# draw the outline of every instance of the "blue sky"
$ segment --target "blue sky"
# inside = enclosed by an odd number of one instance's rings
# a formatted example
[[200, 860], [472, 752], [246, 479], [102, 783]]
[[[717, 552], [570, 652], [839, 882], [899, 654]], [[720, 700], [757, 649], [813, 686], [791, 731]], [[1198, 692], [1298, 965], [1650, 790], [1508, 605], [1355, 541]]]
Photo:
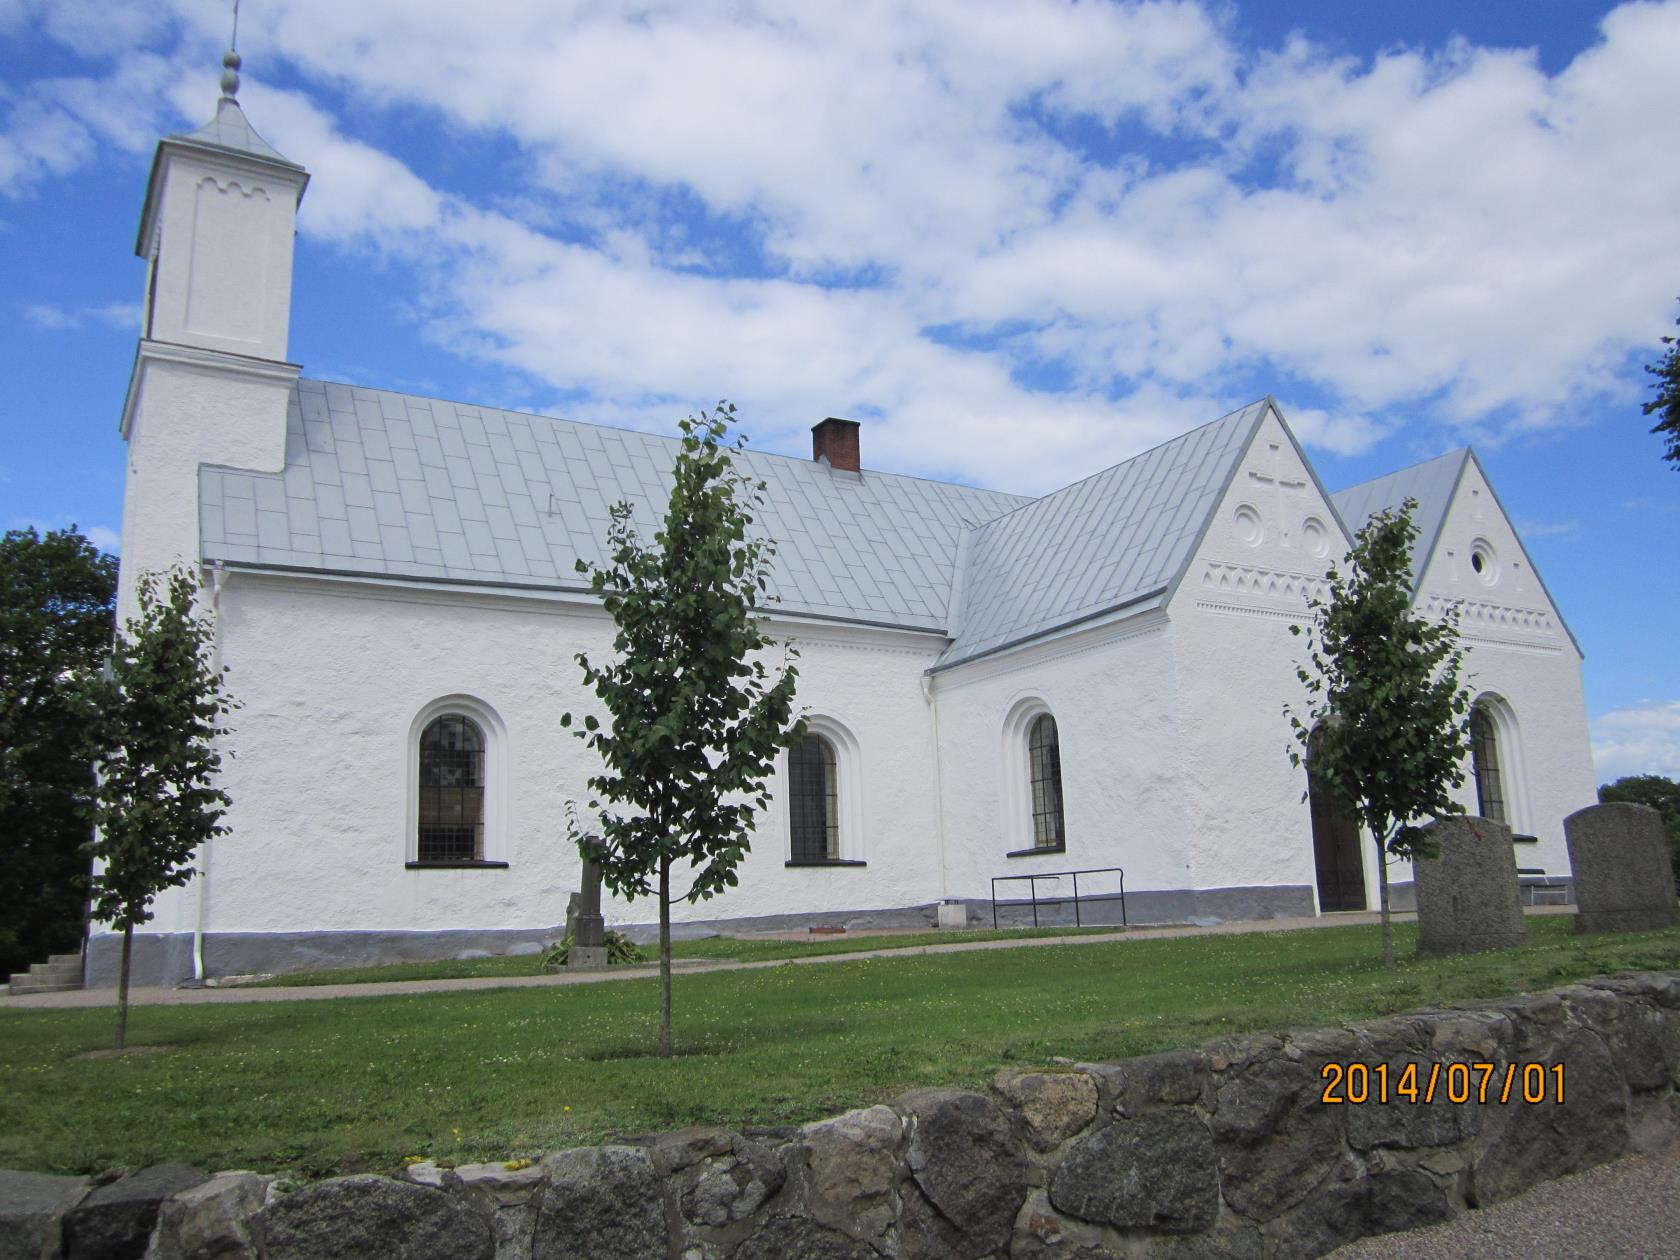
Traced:
[[[597, 3], [247, 0], [241, 19], [245, 111], [263, 136], [314, 173], [299, 221], [291, 356], [308, 375], [668, 432], [682, 413], [728, 396], [757, 446], [805, 454], [810, 424], [830, 413], [862, 420], [865, 465], [1031, 493], [1067, 483], [1268, 392], [1276, 396], [1333, 490], [1472, 442], [1586, 652], [1587, 694], [1600, 773], [1679, 772], [1680, 481], [1639, 412], [1649, 363], [1680, 312], [1680, 166], [1667, 155], [1680, 101], [1680, 3], [1132, 4], [929, 0], [916, 4]], [[132, 249], [153, 143], [212, 115], [229, 4], [0, 0], [0, 527], [75, 523], [112, 546], [120, 519], [123, 448], [115, 429], [134, 349], [144, 268]]]

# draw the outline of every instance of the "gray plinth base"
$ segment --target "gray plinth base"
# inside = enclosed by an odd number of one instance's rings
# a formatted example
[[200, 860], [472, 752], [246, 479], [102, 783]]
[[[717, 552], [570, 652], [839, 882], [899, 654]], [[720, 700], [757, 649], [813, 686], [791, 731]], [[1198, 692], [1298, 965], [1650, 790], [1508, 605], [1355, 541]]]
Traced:
[[1579, 932], [1633, 932], [1664, 929], [1674, 926], [1680, 919], [1674, 908], [1591, 912], [1577, 911], [1575, 929]]
[[568, 970], [598, 970], [606, 968], [608, 964], [607, 950], [606, 946], [582, 946], [574, 944], [568, 948], [568, 960], [566, 965]]

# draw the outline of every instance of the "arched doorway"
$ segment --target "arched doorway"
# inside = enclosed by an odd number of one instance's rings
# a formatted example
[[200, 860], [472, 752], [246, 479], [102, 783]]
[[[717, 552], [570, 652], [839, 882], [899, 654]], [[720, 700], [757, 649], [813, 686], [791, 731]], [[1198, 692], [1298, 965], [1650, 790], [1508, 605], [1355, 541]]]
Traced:
[[1322, 787], [1312, 772], [1309, 756], [1308, 771], [1309, 798], [1320, 912], [1366, 910], [1367, 904], [1361, 850], [1360, 828], [1357, 819]]

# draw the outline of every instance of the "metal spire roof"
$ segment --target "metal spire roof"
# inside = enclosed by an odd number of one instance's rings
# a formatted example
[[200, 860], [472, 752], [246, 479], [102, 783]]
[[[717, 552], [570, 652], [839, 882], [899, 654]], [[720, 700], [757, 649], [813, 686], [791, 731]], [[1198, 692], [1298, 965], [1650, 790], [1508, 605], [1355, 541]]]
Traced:
[[223, 55], [222, 94], [218, 102], [216, 115], [208, 122], [191, 132], [174, 134], [167, 138], [172, 141], [238, 153], [301, 170], [301, 166], [287, 159], [257, 133], [245, 116], [236, 99], [240, 82], [238, 72], [242, 62], [239, 54], [231, 48]]

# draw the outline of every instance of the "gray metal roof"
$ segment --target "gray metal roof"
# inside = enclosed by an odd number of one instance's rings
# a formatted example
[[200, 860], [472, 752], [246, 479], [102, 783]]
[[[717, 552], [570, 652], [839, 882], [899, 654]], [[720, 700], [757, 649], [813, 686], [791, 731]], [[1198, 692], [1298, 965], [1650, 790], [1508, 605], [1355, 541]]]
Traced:
[[[630, 500], [642, 537], [650, 539], [663, 519], [678, 442], [673, 438], [304, 379], [291, 397], [284, 473], [268, 474], [205, 466], [200, 476], [202, 554], [207, 560], [319, 572], [555, 589], [585, 590], [574, 560], [602, 561], [611, 504]], [[849, 474], [806, 459], [748, 451], [742, 470], [768, 483], [767, 501], [755, 528], [778, 543], [767, 604], [777, 611], [935, 631], [946, 629], [960, 537], [966, 530], [1030, 501], [1014, 495], [872, 471]]]
[[247, 119], [237, 101], [224, 95], [218, 102], [216, 115], [211, 120], [193, 131], [170, 136], [169, 140], [240, 153], [301, 170], [301, 166], [284, 157], [256, 132]]
[[1337, 492], [1331, 499], [1350, 532], [1355, 534], [1371, 516], [1385, 509], [1398, 510], [1407, 497], [1418, 501], [1412, 519], [1418, 530], [1410, 552], [1414, 590], [1420, 581], [1431, 557], [1453, 497], [1471, 453], [1467, 447]]
[[1043, 498], [1032, 501], [975, 530], [967, 545], [961, 575], [961, 607], [953, 641], [938, 664], [941, 669], [1124, 607], [1138, 611], [1164, 603], [1196, 547], [1243, 454], [1270, 405], [1270, 399], [1257, 402]]
[[1418, 587], [1434, 553], [1450, 505], [1466, 469], [1474, 464], [1515, 537], [1523, 558], [1578, 654], [1581, 646], [1548, 589], [1502, 501], [1472, 448], [1466, 447], [1350, 488], [1333, 495], [1336, 507], [1351, 531], [1356, 531], [1372, 515], [1386, 507], [1397, 509], [1408, 496], [1419, 501], [1413, 519], [1420, 529], [1411, 549], [1414, 592]]
[[[769, 487], [754, 530], [778, 543], [765, 605], [772, 611], [945, 634], [952, 638], [936, 667], [942, 669], [1118, 611], [1133, 613], [1165, 605], [1269, 407], [1267, 398], [1040, 499], [873, 471], [847, 473], [807, 459], [747, 451], [742, 470]], [[201, 549], [205, 560], [275, 569], [489, 586], [585, 591], [575, 560], [603, 563], [611, 505], [630, 501], [636, 526], [650, 540], [663, 521], [678, 439], [333, 383], [299, 380], [290, 399], [284, 472], [275, 475], [205, 465], [200, 471]], [[1426, 566], [1470, 451], [1459, 451], [1340, 492], [1332, 501], [1350, 529], [1409, 496], [1419, 500], [1413, 570]]]

